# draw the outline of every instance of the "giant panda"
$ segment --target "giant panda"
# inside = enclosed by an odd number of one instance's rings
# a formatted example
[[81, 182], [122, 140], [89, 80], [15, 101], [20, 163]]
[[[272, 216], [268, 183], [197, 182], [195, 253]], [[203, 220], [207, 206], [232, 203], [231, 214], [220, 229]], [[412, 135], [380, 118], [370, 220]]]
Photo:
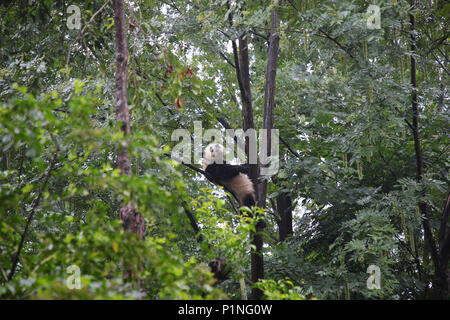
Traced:
[[216, 143], [212, 143], [205, 148], [203, 154], [203, 170], [214, 180], [213, 182], [224, 187], [233, 193], [238, 200], [241, 207], [246, 206], [250, 208], [255, 205], [255, 192], [252, 181], [248, 178], [248, 166], [244, 165], [232, 165], [225, 162], [224, 158], [225, 148], [220, 144]]

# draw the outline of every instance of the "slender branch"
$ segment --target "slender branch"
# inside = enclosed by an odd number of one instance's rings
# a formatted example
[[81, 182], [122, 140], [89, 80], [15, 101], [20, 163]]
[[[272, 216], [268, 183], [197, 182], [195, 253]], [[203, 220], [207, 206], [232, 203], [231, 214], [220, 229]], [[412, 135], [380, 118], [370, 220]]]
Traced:
[[[319, 27], [318, 30], [324, 37], [330, 40], [335, 43], [335, 44], [349, 55], [349, 57], [350, 57], [356, 61], [357, 60], [356, 58], [349, 49], [342, 45], [338, 40], [327, 33], [323, 28]], [[303, 16], [301, 11], [291, 2], [293, 1], [288, 0], [288, 1], [295, 10], [306, 20], [311, 23], [307, 18]]]
[[81, 30], [75, 39], [69, 46], [67, 55], [66, 64], [68, 66], [70, 62], [70, 57], [72, 45], [80, 39], [80, 38], [84, 33], [87, 28], [94, 20], [97, 15], [101, 13], [106, 6], [111, 0], [107, 0], [100, 8], [100, 9], [95, 12], [90, 19]]
[[[217, 30], [224, 35], [227, 39], [232, 40], [231, 36], [227, 33], [219, 28]], [[229, 25], [232, 26], [232, 24]]]
[[223, 117], [218, 116], [217, 118], [216, 116], [216, 120], [226, 129], [232, 129], [231, 125], [229, 124], [227, 120]]
[[[413, 116], [412, 123], [412, 129], [414, 140], [416, 163], [416, 171], [417, 169], [416, 178], [418, 183], [421, 183], [423, 178], [423, 162], [419, 136], [418, 117], [419, 119], [418, 111], [417, 90], [416, 67], [416, 61], [415, 57], [416, 51], [416, 42], [415, 19], [413, 13], [409, 12], [409, 17], [411, 28], [410, 32], [411, 42], [411, 50], [410, 61], [411, 65], [410, 70], [410, 74], [412, 90], [411, 95], [411, 104]], [[426, 205], [421, 199], [418, 205], [422, 218], [425, 237], [430, 247], [432, 258], [436, 272], [437, 273], [439, 269], [440, 260], [439, 259], [438, 252], [432, 230], [430, 224], [431, 217], [429, 216]]]
[[296, 151], [292, 149], [290, 145], [280, 136], [279, 137], [281, 141], [288, 149], [292, 154], [298, 158], [300, 158], [300, 155]]
[[235, 64], [229, 60], [227, 56], [223, 53], [219, 51], [219, 55], [224, 58], [226, 62], [234, 68], [236, 68]]
[[288, 0], [288, 1], [295, 10], [299, 13], [301, 12], [295, 5], [292, 1], [293, 0]]
[[187, 204], [183, 202], [183, 205], [184, 211], [189, 220], [191, 226], [196, 235], [197, 239], [197, 243], [198, 241], [200, 243], [204, 241], [204, 237], [200, 234], [199, 235], [200, 229], [193, 213], [188, 209]]
[[437, 47], [439, 48], [436, 48], [443, 57], [444, 57], [448, 64], [449, 62], [450, 64], [450, 59], [448, 57], [445, 53], [445, 52], [440, 49], [442, 48]]
[[272, 210], [268, 210], [268, 211], [275, 219], [278, 225], [282, 223], [280, 216], [274, 213], [277, 212], [278, 212], [278, 210], [275, 202], [272, 197], [271, 199], [270, 197], [270, 202], [272, 206]]
[[[166, 109], [175, 119], [175, 120], [181, 127], [189, 132], [185, 126], [176, 118], [176, 114], [170, 108], [168, 105], [156, 91], [155, 94], [155, 95], [160, 102]], [[138, 68], [136, 71], [138, 75], [142, 76], [145, 80], [149, 81], [149, 79], [147, 75], [142, 72], [139, 62], [135, 59], [136, 64]], [[193, 137], [192, 133], [190, 133], [191, 139], [193, 139]]]
[[405, 242], [400, 239], [398, 235], [394, 235], [398, 241], [408, 252], [413, 258], [416, 264], [419, 277], [419, 280], [423, 279], [422, 278], [423, 273], [422, 268], [420, 263], [420, 259], [415, 255], [411, 249]]
[[144, 35], [144, 37], [151, 41], [152, 45], [158, 48], [160, 48], [160, 46], [154, 41], [152, 41], [152, 37], [147, 33], [146, 33], [142, 27], [141, 23], [139, 22], [138, 21], [134, 13], [133, 9], [129, 3], [127, 3], [128, 10], [131, 16], [131, 19], [136, 26], [137, 24], [138, 30], [138, 31]]
[[20, 254], [26, 237], [28, 233], [28, 230], [37, 208], [40, 203], [42, 198], [43, 192], [48, 182], [55, 165], [58, 153], [56, 151], [45, 174], [43, 182], [40, 187], [38, 194], [32, 204], [30, 212], [28, 216], [27, 221], [18, 246], [15, 256], [14, 255], [12, 266], [8, 278], [8, 282], [12, 279], [16, 270], [19, 259]]
[[431, 53], [435, 59], [446, 73], [449, 75], [450, 75], [450, 73], [443, 64], [437, 56], [432, 52]]
[[357, 60], [355, 56], [351, 53], [350, 49], [349, 49], [344, 46], [335, 38], [331, 36], [321, 28], [319, 28], [318, 31], [326, 38], [330, 40], [335, 43], [335, 44], [349, 55], [352, 59]]
[[163, 0], [162, 1], [163, 3], [171, 7], [177, 11], [178, 13], [182, 15], [183, 14], [173, 1], [171, 0], [171, 3], [167, 2]]
[[429, 32], [424, 31], [424, 33], [429, 40], [433, 43], [434, 42], [438, 42], [434, 45], [431, 45], [430, 43], [430, 49], [426, 52], [426, 56], [427, 55], [436, 49], [441, 53], [448, 63], [449, 61], [450, 63], [449, 57], [448, 59], [447, 55], [438, 47], [442, 44], [448, 39], [449, 35], [450, 34], [445, 34], [441, 37], [435, 40], [432, 40], [431, 36], [427, 33]]
[[77, 38], [78, 40], [83, 33], [84, 33], [87, 28], [94, 20], [97, 15], [103, 11], [103, 10], [106, 6], [111, 0], [107, 0], [100, 8], [100, 9], [95, 12], [90, 19], [83, 28], [80, 32]]
[[254, 30], [254, 28], [249, 31], [256, 36], [257, 36], [265, 40], [265, 41], [269, 41], [269, 38], [266, 36], [259, 33]]
[[[183, 162], [181, 159], [178, 159], [172, 155], [165, 153], [164, 155], [171, 158], [176, 161], [189, 168], [199, 173], [205, 177], [211, 182], [216, 185], [220, 185], [219, 183], [218, 181], [213, 178], [210, 174], [203, 170], [198, 168], [195, 166], [191, 164]], [[235, 197], [236, 200], [238, 200], [235, 194], [229, 189], [225, 186], [223, 186], [221, 185], [224, 189], [227, 192], [231, 194]]]
[[232, 198], [227, 194], [226, 195], [232, 207], [235, 212], [236, 215], [240, 215], [241, 214], [238, 207], [236, 207], [236, 205]]
[[244, 91], [244, 88], [242, 82], [240, 67], [239, 60], [239, 56], [236, 43], [235, 40], [231, 40], [232, 44], [232, 46], [234, 62], [238, 84], [241, 94], [241, 96]]
[[414, 128], [410, 121], [404, 117], [400, 110], [395, 106], [393, 106], [393, 108], [399, 115], [403, 117], [403, 119], [407, 125], [408, 125], [411, 130], [414, 130]]

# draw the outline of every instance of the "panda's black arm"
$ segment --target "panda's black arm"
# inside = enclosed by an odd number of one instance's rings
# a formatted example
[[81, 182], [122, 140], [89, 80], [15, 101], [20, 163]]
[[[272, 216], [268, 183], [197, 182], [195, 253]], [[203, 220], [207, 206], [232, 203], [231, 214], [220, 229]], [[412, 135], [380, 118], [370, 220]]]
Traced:
[[205, 171], [212, 176], [215, 180], [219, 181], [220, 180], [227, 180], [231, 179], [239, 174], [239, 173], [243, 173], [247, 174], [248, 172], [248, 166], [244, 165], [240, 165], [220, 164], [215, 164], [215, 163], [208, 166]]
[[236, 170], [241, 173], [248, 174], [249, 170], [249, 165], [247, 164], [243, 165], [233, 165], [232, 168], [233, 166], [235, 171]]

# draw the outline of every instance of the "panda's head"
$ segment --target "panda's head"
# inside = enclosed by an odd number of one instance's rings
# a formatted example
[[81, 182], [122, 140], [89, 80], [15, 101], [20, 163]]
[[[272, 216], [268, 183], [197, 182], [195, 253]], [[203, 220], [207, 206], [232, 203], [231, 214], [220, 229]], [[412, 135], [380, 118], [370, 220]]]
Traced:
[[204, 169], [209, 165], [215, 163], [219, 164], [223, 164], [224, 162], [224, 148], [221, 144], [217, 143], [212, 143], [207, 146], [204, 150], [203, 155], [203, 165]]

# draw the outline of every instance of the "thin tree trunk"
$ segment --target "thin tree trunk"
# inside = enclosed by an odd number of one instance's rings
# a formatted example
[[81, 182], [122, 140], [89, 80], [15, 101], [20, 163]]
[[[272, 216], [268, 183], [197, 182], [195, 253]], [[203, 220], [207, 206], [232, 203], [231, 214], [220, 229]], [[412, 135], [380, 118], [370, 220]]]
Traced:
[[202, 234], [200, 234], [200, 229], [199, 227], [196, 219], [195, 216], [192, 211], [188, 209], [186, 204], [183, 204], [184, 211], [189, 220], [191, 226], [196, 236], [197, 242], [200, 243], [204, 241], [205, 240]]
[[449, 298], [448, 294], [450, 291], [450, 278], [449, 268], [450, 246], [450, 230], [448, 226], [448, 220], [450, 212], [450, 194], [448, 194], [447, 197], [442, 215], [439, 238], [439, 248], [438, 252], [439, 260], [439, 272], [435, 275], [435, 279], [434, 281], [437, 285], [435, 296], [442, 299]]
[[[239, 52], [235, 41], [232, 41], [235, 69], [241, 96], [242, 103], [243, 127], [244, 131], [255, 128], [254, 124], [251, 93], [250, 82], [248, 46], [248, 39], [246, 33], [239, 38]], [[272, 16], [272, 30], [270, 40], [268, 63], [267, 69], [266, 98], [264, 118], [264, 128], [269, 130], [273, 128], [273, 114], [276, 68], [278, 56], [279, 38], [277, 31], [278, 22], [278, 10], [275, 9]], [[265, 224], [262, 221], [256, 225], [256, 232], [251, 235], [253, 239], [251, 243], [255, 246], [255, 250], [251, 254], [251, 279], [254, 284], [264, 277], [264, 269], [262, 249], [263, 245], [263, 238], [262, 233]], [[253, 183], [256, 195], [256, 203], [260, 206], [264, 207], [266, 196], [266, 189], [262, 193], [259, 191], [258, 178], [258, 164], [250, 164], [249, 169], [249, 176]], [[251, 293], [250, 298], [254, 300], [258, 300], [262, 298], [263, 292], [259, 289], [253, 288]], [[249, 150], [248, 141], [246, 141], [246, 147], [247, 159], [249, 159]], [[232, 15], [230, 12], [229, 17], [230, 26], [232, 26]], [[262, 195], [264, 197], [262, 201], [258, 198]], [[268, 137], [269, 141], [269, 147], [271, 137]], [[228, 8], [231, 8], [228, 2]]]
[[[254, 123], [251, 95], [250, 84], [249, 64], [247, 35], [239, 37], [239, 55], [240, 75], [242, 86], [241, 96], [243, 103], [242, 113], [243, 117], [243, 127], [244, 131], [255, 128]], [[251, 279], [252, 283], [256, 283], [260, 279], [264, 278], [264, 269], [262, 249], [263, 245], [263, 241], [261, 233], [262, 229], [258, 224], [256, 227], [256, 232], [251, 234], [252, 242], [256, 249], [251, 254]], [[254, 185], [255, 191], [256, 203], [258, 203], [258, 164], [249, 164], [249, 176]], [[250, 299], [255, 300], [260, 300], [263, 293], [260, 289], [252, 288], [250, 295]], [[246, 141], [246, 147], [247, 159], [250, 159], [249, 151], [250, 153], [249, 141]]]
[[[248, 42], [247, 35], [245, 34], [238, 38], [239, 47], [239, 51], [235, 41], [232, 39], [232, 45], [235, 69], [242, 102], [243, 130], [254, 129], [254, 122], [250, 81], [248, 46]], [[249, 177], [252, 181], [254, 185], [256, 193], [256, 197], [258, 196], [257, 189], [258, 185], [257, 181], [258, 175], [257, 168], [257, 164], [250, 164], [249, 169]], [[245, 149], [247, 157], [247, 162], [249, 159], [249, 141], [247, 138]], [[228, 17], [230, 28], [233, 24], [233, 16], [231, 12]], [[227, 6], [230, 10], [230, 5], [228, 1]]]
[[[235, 43], [233, 40], [233, 49], [236, 68], [236, 73], [240, 90], [242, 103], [243, 130], [245, 131], [249, 129], [255, 129], [252, 102], [250, 83], [248, 48], [248, 44], [247, 35], [244, 35], [239, 38], [239, 52]], [[255, 187], [256, 197], [258, 196], [257, 188], [258, 188], [258, 164], [249, 164], [249, 177], [253, 183], [254, 187]], [[249, 139], [246, 138], [245, 148], [248, 162], [250, 158], [249, 153]]]
[[[261, 137], [265, 139], [266, 137], [267, 155], [270, 156], [271, 148], [271, 129], [273, 129], [274, 119], [274, 105], [275, 85], [279, 46], [279, 37], [278, 33], [279, 19], [277, 6], [275, 6], [272, 15], [271, 33], [269, 39], [270, 43], [268, 53], [268, 57], [266, 73], [266, 80], [265, 95], [264, 110], [263, 129], [267, 130], [266, 136]], [[264, 268], [262, 248], [263, 246], [263, 235], [262, 235], [265, 225], [264, 221], [260, 221], [256, 226], [256, 231], [254, 235], [253, 242], [256, 248], [255, 252], [252, 256], [252, 282], [255, 283], [264, 277]], [[267, 180], [265, 180], [257, 187], [256, 191], [258, 195], [258, 206], [262, 208], [266, 207]], [[263, 292], [256, 288], [252, 288], [251, 299], [258, 300], [262, 298]]]
[[277, 198], [277, 211], [280, 217], [279, 230], [279, 239], [282, 243], [288, 236], [293, 234], [292, 215], [292, 199], [290, 193], [284, 193], [279, 194]]
[[32, 203], [30, 212], [27, 218], [26, 224], [19, 243], [18, 248], [12, 262], [12, 266], [8, 276], [8, 282], [12, 279], [15, 273], [18, 263], [19, 263], [21, 251], [26, 238], [28, 235], [28, 230], [34, 217], [34, 215], [41, 201], [43, 193], [48, 183], [50, 177], [55, 166], [57, 157], [59, 150], [57, 150], [54, 155], [46, 172], [43, 176], [43, 181], [38, 192], [37, 196]]
[[[431, 217], [428, 212], [428, 208], [423, 200], [420, 200], [418, 204], [421, 215], [425, 238], [430, 248], [431, 257], [434, 265], [435, 273], [433, 279], [433, 298], [442, 299], [447, 294], [448, 286], [448, 263], [450, 251], [450, 236], [447, 231], [448, 210], [448, 199], [442, 216], [439, 239], [439, 248], [437, 248], [430, 223]], [[410, 22], [411, 50], [410, 60], [411, 64], [411, 75], [412, 95], [411, 93], [413, 118], [412, 121], [412, 129], [414, 141], [416, 164], [416, 179], [419, 184], [423, 181], [423, 162], [420, 141], [418, 121], [419, 116], [418, 111], [417, 91], [416, 68], [416, 41], [415, 18], [411, 11], [409, 15]], [[415, 5], [415, 1], [411, 0], [410, 4], [413, 10]]]
[[[248, 42], [247, 35], [245, 34], [239, 38], [239, 52], [235, 41], [232, 42], [235, 70], [240, 91], [242, 103], [243, 129], [244, 131], [255, 128], [254, 123], [252, 104], [250, 81], [248, 47]], [[255, 250], [251, 252], [251, 281], [255, 283], [264, 277], [264, 270], [262, 250], [263, 243], [262, 236], [256, 227], [256, 233], [251, 232], [252, 243], [255, 247]], [[258, 203], [258, 164], [249, 164], [249, 177], [254, 184], [256, 203]], [[263, 292], [253, 287], [249, 299], [257, 300], [261, 299]], [[245, 148], [248, 162], [250, 158], [249, 151], [249, 141], [247, 138], [246, 141]], [[232, 26], [233, 20], [231, 12], [229, 15], [229, 20], [230, 26]], [[229, 2], [227, 5], [230, 10]]]
[[[274, 123], [274, 115], [276, 80], [277, 65], [279, 48], [279, 36], [278, 32], [279, 24], [279, 18], [278, 9], [275, 5], [272, 15], [271, 30], [269, 41], [270, 41], [268, 53], [268, 58], [266, 72], [265, 99], [264, 106], [263, 129], [267, 130], [267, 139], [266, 143], [267, 149], [267, 156], [271, 156], [271, 129], [273, 129]], [[267, 184], [267, 180], [265, 180], [260, 183], [259, 188], [258, 202], [260, 207], [265, 208], [266, 204]], [[278, 6], [281, 5], [281, 1], [279, 1]]]
[[[132, 173], [130, 156], [127, 147], [129, 142], [127, 138], [130, 133], [130, 119], [127, 101], [127, 66], [128, 54], [126, 38], [126, 24], [123, 0], [114, 0], [114, 13], [115, 31], [116, 53], [115, 97], [115, 105], [116, 119], [120, 124], [120, 128], [124, 135], [125, 139], [124, 144], [121, 145], [116, 152], [117, 160], [117, 165], [120, 170], [122, 175], [130, 176]], [[135, 208], [130, 204], [125, 204], [121, 203], [120, 211], [120, 217], [123, 222], [123, 227], [125, 231], [132, 232], [138, 234], [140, 238], [144, 238], [145, 227], [144, 220], [141, 214], [136, 212]]]

